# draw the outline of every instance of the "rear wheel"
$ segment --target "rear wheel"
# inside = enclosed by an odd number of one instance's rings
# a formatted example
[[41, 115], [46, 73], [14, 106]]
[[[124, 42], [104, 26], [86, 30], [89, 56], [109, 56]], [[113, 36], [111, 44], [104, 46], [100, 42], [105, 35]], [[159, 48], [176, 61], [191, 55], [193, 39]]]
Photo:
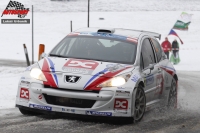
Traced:
[[22, 109], [24, 108], [19, 108], [19, 111], [24, 115], [41, 115], [39, 113], [30, 111], [28, 110]]
[[172, 109], [176, 108], [177, 104], [177, 84], [175, 79], [173, 77], [171, 88], [169, 93], [168, 104], [168, 108]]
[[135, 122], [138, 122], [142, 119], [145, 112], [146, 104], [146, 98], [145, 93], [142, 87], [140, 85], [137, 89], [135, 99], [134, 111], [134, 115], [133, 118]]

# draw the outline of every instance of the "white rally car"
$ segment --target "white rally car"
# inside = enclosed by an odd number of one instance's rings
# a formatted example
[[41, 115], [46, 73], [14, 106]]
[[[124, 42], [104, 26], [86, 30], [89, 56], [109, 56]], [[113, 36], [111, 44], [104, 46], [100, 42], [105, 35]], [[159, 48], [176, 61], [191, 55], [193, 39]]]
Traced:
[[178, 77], [173, 66], [166, 57], [160, 46], [160, 45], [156, 38], [160, 39], [161, 35], [153, 32], [141, 31], [126, 29], [87, 28], [83, 28], [69, 34], [55, 46], [51, 52], [38, 62], [28, 67], [23, 74], [19, 83], [16, 101], [16, 105], [22, 114], [29, 115], [37, 112], [44, 113], [61, 113], [85, 115], [112, 117], [121, 117], [132, 118], [136, 121], [140, 121], [146, 111], [157, 107], [166, 106], [175, 107], [177, 103], [177, 91]]

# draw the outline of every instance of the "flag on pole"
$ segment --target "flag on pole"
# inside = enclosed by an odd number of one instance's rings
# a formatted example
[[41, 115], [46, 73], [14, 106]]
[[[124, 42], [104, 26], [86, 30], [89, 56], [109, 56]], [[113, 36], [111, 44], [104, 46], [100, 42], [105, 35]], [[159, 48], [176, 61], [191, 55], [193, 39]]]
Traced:
[[173, 35], [179, 38], [179, 39], [182, 45], [183, 43], [183, 42], [178, 35], [172, 28], [168, 35]]
[[191, 22], [185, 23], [181, 21], [177, 20], [177, 21], [173, 27], [173, 29], [187, 31], [188, 29], [188, 27]]
[[184, 31], [188, 30], [188, 27], [191, 22], [192, 14], [187, 14], [189, 13], [182, 12], [182, 13], [178, 19], [173, 27], [173, 29], [182, 30], [186, 30]]
[[179, 20], [185, 23], [191, 22], [192, 16], [194, 14], [189, 14], [185, 12], [181, 12], [183, 13], [179, 16], [178, 20]]

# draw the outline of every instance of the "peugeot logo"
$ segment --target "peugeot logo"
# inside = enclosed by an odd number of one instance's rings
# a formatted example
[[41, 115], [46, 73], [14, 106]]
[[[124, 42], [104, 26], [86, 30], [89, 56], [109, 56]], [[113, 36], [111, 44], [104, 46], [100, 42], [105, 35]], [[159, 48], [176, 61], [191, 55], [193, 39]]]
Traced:
[[77, 81], [81, 78], [79, 76], [67, 75], [66, 76], [65, 81], [69, 83], [74, 83], [79, 82]]

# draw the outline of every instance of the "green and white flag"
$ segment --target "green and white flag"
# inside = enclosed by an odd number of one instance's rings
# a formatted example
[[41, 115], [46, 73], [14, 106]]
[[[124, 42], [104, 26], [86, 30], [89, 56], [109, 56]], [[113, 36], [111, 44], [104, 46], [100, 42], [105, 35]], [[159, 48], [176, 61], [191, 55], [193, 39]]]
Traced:
[[192, 14], [188, 14], [184, 12], [180, 15], [180, 16], [177, 21], [173, 27], [173, 29], [182, 30], [188, 30], [188, 27], [191, 22]]

